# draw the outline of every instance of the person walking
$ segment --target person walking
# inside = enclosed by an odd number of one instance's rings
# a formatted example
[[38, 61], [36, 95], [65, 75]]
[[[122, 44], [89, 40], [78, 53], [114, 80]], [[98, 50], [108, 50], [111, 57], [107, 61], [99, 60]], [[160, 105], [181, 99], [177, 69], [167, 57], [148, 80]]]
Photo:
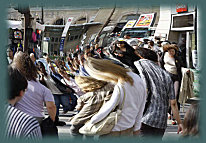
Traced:
[[178, 125], [178, 129], [177, 133], [178, 133], [183, 130], [182, 129], [182, 122], [179, 115], [177, 104], [174, 92], [174, 88], [172, 80], [169, 74], [164, 70], [160, 67], [158, 65], [158, 61], [157, 54], [153, 51], [149, 49], [144, 48], [140, 48], [135, 52], [141, 59], [138, 61], [134, 62], [135, 65], [140, 73], [140, 75], [144, 82], [147, 88], [147, 103], [146, 103], [142, 119], [141, 134], [143, 137], [152, 136], [156, 136], [162, 138], [165, 132], [167, 125], [167, 115], [169, 104], [170, 103], [172, 110], [174, 116], [177, 121]]
[[63, 107], [63, 112], [66, 113], [69, 111], [72, 111], [74, 109], [72, 105], [70, 104], [70, 100], [69, 95], [65, 94], [58, 89], [56, 85], [56, 83], [47, 72], [46, 73], [45, 67], [43, 63], [39, 61], [38, 63], [40, 71], [40, 80], [39, 78], [40, 83], [41, 83], [47, 87], [52, 93], [54, 97], [56, 108], [57, 109], [56, 112], [56, 117], [55, 122], [57, 126], [62, 126], [66, 125], [66, 123], [62, 121], [59, 121], [59, 117], [58, 117], [59, 115], [60, 103]]
[[15, 104], [22, 99], [27, 89], [28, 83], [26, 79], [17, 69], [10, 66], [8, 67], [9, 81], [9, 87], [10, 87], [8, 99], [8, 105], [6, 105], [6, 124], [5, 137], [8, 138], [14, 138], [19, 139], [21, 138], [35, 140], [40, 140], [42, 137], [40, 126], [37, 120], [31, 116], [15, 108]]
[[136, 61], [140, 59], [134, 52], [136, 50], [130, 46], [127, 42], [123, 41], [116, 41], [113, 46], [113, 50], [111, 54], [120, 61], [124, 64], [128, 66], [130, 66], [128, 67], [134, 71], [132, 72], [136, 72], [134, 73], [139, 74], [134, 65], [134, 61]]
[[115, 105], [117, 105], [119, 109], [122, 104], [124, 99], [124, 104], [122, 108], [122, 111], [120, 119], [117, 122], [112, 130], [109, 134], [109, 135], [114, 136], [130, 136], [139, 131], [141, 124], [141, 120], [146, 100], [146, 89], [143, 83], [143, 82], [138, 75], [132, 72], [131, 71], [120, 66], [115, 64], [108, 60], [96, 59], [92, 58], [88, 58], [84, 65], [86, 70], [89, 74], [92, 77], [96, 79], [104, 81], [109, 83], [113, 83], [115, 85], [113, 93], [109, 101], [102, 106], [98, 113], [93, 116], [90, 121], [91, 125], [97, 123], [103, 119], [114, 109]]
[[28, 89], [25, 93], [25, 96], [14, 106], [18, 109], [34, 117], [41, 123], [44, 118], [44, 103], [45, 103], [48, 113], [53, 122], [54, 121], [55, 121], [56, 112], [56, 108], [53, 95], [52, 94], [50, 90], [44, 86], [38, 81], [37, 80], [37, 71], [36, 67], [31, 59], [28, 54], [21, 52], [19, 52], [15, 54], [14, 59], [12, 65], [13, 66], [19, 70], [26, 78], [28, 82]]
[[[180, 85], [182, 76], [181, 70], [182, 64], [180, 57], [178, 55], [178, 50], [176, 46], [172, 44], [172, 45], [167, 46], [164, 50], [165, 50], [160, 60], [161, 67], [167, 71], [168, 71], [170, 75], [173, 82], [175, 91], [175, 95], [178, 105], [178, 109], [180, 109], [180, 103], [178, 102], [179, 98]], [[172, 116], [171, 109], [169, 109], [169, 118]], [[176, 124], [176, 122], [174, 118], [172, 124]]]

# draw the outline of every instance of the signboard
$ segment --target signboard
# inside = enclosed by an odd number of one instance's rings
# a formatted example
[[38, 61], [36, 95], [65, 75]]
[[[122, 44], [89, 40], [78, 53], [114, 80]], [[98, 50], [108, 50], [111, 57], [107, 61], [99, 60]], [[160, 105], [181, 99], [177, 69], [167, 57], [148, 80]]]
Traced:
[[43, 53], [47, 53], [48, 55], [48, 41], [43, 41], [43, 51], [42, 49]]
[[132, 28], [134, 25], [136, 21], [137, 20], [129, 20], [126, 24], [123, 29], [128, 28]]
[[42, 40], [46, 41], [50, 41], [50, 37], [44, 37], [44, 39]]
[[73, 17], [69, 17], [66, 24], [64, 29], [62, 35], [60, 43], [60, 54], [61, 52], [60, 56], [64, 55], [62, 53], [64, 45], [64, 42], [68, 31], [73, 19]]
[[60, 51], [63, 51], [64, 44], [65, 38], [66, 37], [61, 37], [60, 46]]
[[154, 17], [154, 13], [149, 13], [151, 14], [141, 14], [137, 22], [134, 27], [135, 28], [136, 28], [139, 27], [137, 28], [142, 27], [146, 28], [150, 27], [151, 23], [152, 24]]
[[195, 12], [190, 12], [190, 13], [174, 14], [172, 14], [171, 29], [171, 31], [185, 31], [194, 30], [195, 22]]
[[176, 12], [179, 12], [177, 13], [182, 12], [187, 12], [187, 5], [183, 4], [177, 4], [176, 7]]
[[22, 39], [22, 35], [21, 31], [17, 30], [15, 31], [14, 32], [14, 38], [17, 39]]
[[62, 34], [62, 37], [66, 37], [68, 30], [72, 22], [73, 18], [74, 17], [69, 17], [66, 24]]

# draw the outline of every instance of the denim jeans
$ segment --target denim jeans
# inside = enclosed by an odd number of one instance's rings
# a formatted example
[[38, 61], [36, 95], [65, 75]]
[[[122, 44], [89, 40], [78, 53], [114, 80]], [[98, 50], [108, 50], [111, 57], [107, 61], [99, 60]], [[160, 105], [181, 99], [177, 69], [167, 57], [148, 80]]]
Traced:
[[76, 102], [75, 98], [72, 97], [76, 95], [73, 95], [73, 93], [70, 94], [54, 94], [53, 97], [54, 95], [55, 104], [57, 109], [56, 116], [60, 115], [59, 114], [60, 103], [63, 107], [63, 111], [70, 111], [74, 110], [75, 106], [76, 106]]

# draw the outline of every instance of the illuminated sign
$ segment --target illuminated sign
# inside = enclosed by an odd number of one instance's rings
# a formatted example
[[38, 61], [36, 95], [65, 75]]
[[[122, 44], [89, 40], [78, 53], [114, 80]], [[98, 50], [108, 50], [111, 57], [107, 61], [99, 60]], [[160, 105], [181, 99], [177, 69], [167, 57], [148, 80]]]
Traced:
[[187, 12], [187, 5], [181, 4], [177, 4], [176, 7], [176, 12]]

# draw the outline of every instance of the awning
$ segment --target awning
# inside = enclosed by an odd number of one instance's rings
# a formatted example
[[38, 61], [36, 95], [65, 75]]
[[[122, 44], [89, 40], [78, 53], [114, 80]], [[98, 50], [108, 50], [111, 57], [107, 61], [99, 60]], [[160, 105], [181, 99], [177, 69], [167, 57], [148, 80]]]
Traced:
[[9, 28], [16, 29], [17, 28], [18, 29], [22, 29], [23, 28], [22, 25], [22, 21], [6, 20], [7, 24], [8, 29]]
[[44, 31], [45, 27], [45, 25], [41, 25], [40, 23], [36, 22], [36, 29], [38, 29]]
[[104, 32], [112, 32], [115, 27], [116, 26], [108, 26], [104, 27], [105, 28], [101, 31]]

